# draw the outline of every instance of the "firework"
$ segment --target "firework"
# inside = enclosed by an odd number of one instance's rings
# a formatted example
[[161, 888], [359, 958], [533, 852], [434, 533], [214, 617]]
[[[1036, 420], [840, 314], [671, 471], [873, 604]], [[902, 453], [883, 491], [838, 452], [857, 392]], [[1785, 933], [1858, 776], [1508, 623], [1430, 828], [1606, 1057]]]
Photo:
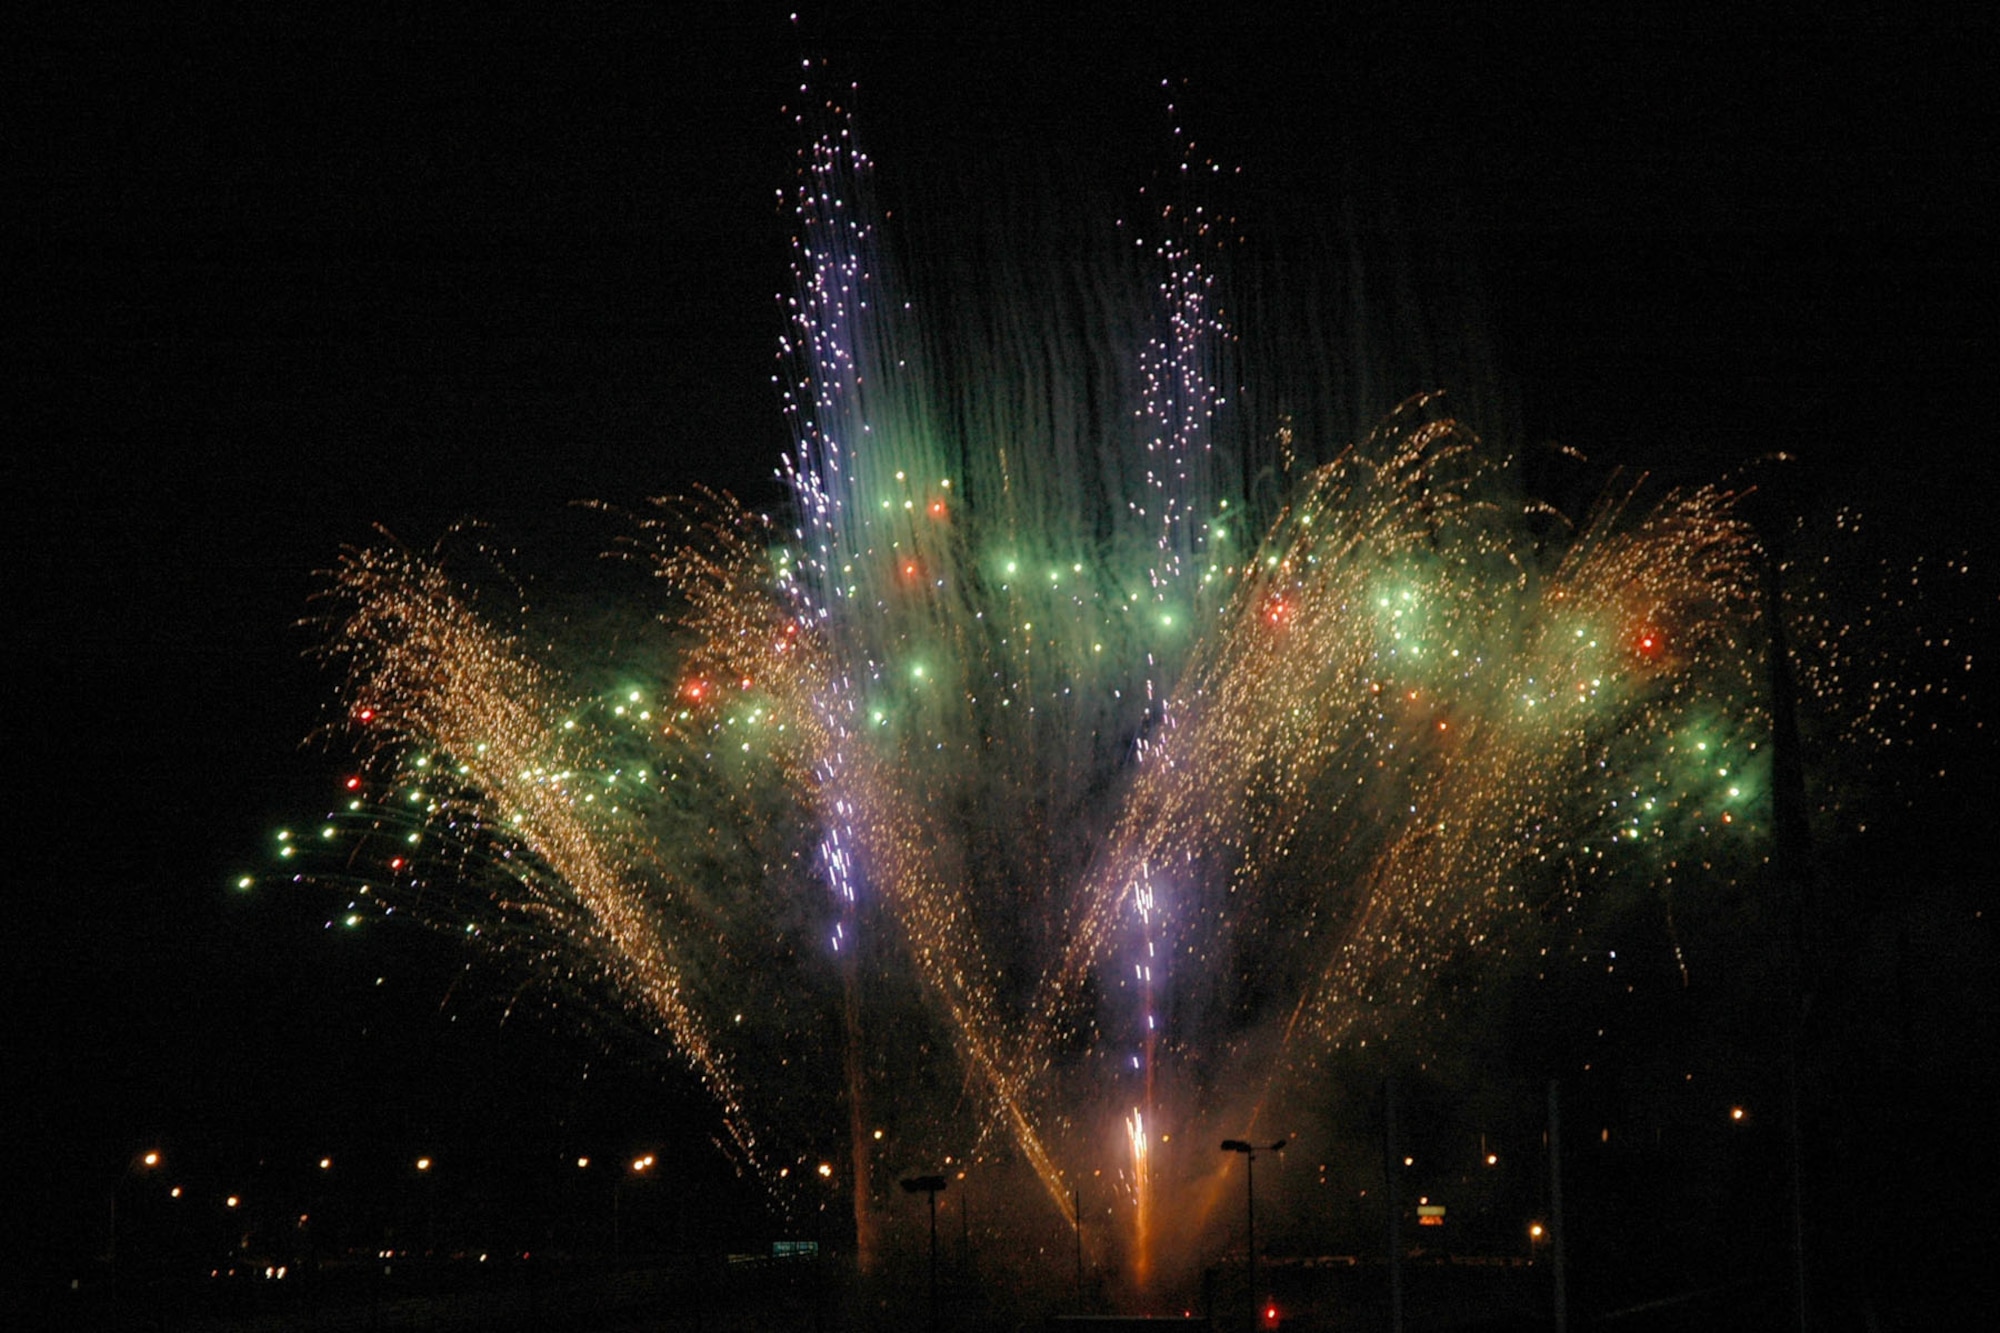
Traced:
[[1755, 546], [1730, 492], [1622, 486], [1572, 524], [1526, 501], [1506, 464], [1431, 397], [1414, 397], [1360, 443], [1302, 440], [1285, 420], [1230, 423], [1206, 223], [1168, 209], [1133, 302], [1014, 299], [941, 323], [899, 288], [868, 199], [872, 167], [837, 108], [800, 157], [796, 272], [777, 378], [796, 441], [783, 466], [792, 508], [782, 523], [713, 495], [661, 506], [634, 525], [621, 551], [654, 574], [672, 645], [600, 690], [535, 648], [443, 559], [386, 544], [345, 557], [328, 594], [328, 653], [345, 667], [345, 708], [372, 756], [326, 840], [375, 900], [422, 903], [549, 973], [612, 995], [681, 1056], [719, 1105], [736, 1156], [783, 1202], [841, 1137], [863, 1251], [896, 1168], [951, 1159], [1029, 1181], [1051, 1215], [1071, 1221], [1078, 1182], [1108, 1168], [1123, 1194], [1125, 1259], [1144, 1280], [1168, 1210], [1214, 1172], [1214, 1139], [1241, 1130], [1340, 1047], [1395, 1034], [1454, 965], [1504, 956], [1579, 883], [1624, 877], [1668, 885], [1691, 858], [1721, 875], [1760, 856], [1767, 760]]

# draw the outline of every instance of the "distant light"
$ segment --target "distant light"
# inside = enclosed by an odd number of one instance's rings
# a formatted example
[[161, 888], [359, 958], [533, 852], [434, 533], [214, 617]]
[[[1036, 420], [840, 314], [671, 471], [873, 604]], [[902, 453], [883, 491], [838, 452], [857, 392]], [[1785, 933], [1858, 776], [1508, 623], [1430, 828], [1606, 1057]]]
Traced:
[[575, 1164], [578, 1169], [588, 1169], [591, 1159], [587, 1156], [579, 1156], [576, 1160]]
[[415, 1163], [416, 1169], [421, 1172], [430, 1170], [432, 1166], [432, 1159], [425, 1157], [419, 1157]]
[[233, 1195], [228, 1195], [225, 1200], [225, 1205], [227, 1208], [234, 1209], [238, 1207], [240, 1202], [239, 1196]]
[[158, 1165], [160, 1158], [159, 1152], [155, 1151], [149, 1151], [143, 1155], [143, 1164], [149, 1167]]
[[323, 1157], [319, 1160], [318, 1165], [321, 1170], [330, 1170], [332, 1163], [330, 1157]]

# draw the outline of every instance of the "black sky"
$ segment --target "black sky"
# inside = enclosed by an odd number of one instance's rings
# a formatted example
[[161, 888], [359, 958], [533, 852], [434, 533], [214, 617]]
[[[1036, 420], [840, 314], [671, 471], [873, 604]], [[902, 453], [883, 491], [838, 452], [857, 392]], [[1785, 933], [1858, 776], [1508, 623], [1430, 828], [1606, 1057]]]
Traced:
[[1249, 218], [1335, 199], [1343, 180], [1450, 214], [1526, 441], [1562, 440], [1609, 459], [1702, 476], [1779, 448], [1799, 455], [1805, 496], [1867, 500], [1908, 533], [1982, 554], [1992, 348], [1990, 20], [1820, 8], [1717, 25], [1679, 5], [1473, 18], [1367, 3], [1305, 8], [1265, 20], [1181, 7], [1156, 20], [1075, 20], [1032, 5], [1001, 18], [890, 20], [846, 6], [792, 28], [780, 8], [695, 23], [667, 5], [581, 18], [498, 4], [455, 19], [390, 10], [359, 20], [253, 12], [201, 20], [80, 6], [44, 23], [19, 54], [6, 177], [9, 526], [27, 594], [11, 617], [14, 848], [6, 943], [13, 1077], [28, 1158], [52, 1192], [158, 1133], [237, 1144], [442, 1133], [508, 1078], [522, 1107], [618, 1119], [573, 1091], [592, 1044], [500, 1025], [492, 1004], [445, 993], [458, 958], [446, 941], [326, 937], [326, 901], [228, 892], [240, 870], [260, 870], [271, 829], [318, 813], [340, 760], [300, 746], [329, 694], [298, 627], [318, 570], [380, 523], [418, 545], [468, 515], [529, 550], [578, 498], [628, 503], [699, 480], [765, 499], [786, 431], [769, 383], [789, 230], [774, 197], [791, 180], [794, 71], [808, 50], [859, 82], [862, 124], [886, 175], [971, 177], [985, 156], [1147, 172], [1162, 77], [1188, 79], [1189, 130], [1245, 169]]

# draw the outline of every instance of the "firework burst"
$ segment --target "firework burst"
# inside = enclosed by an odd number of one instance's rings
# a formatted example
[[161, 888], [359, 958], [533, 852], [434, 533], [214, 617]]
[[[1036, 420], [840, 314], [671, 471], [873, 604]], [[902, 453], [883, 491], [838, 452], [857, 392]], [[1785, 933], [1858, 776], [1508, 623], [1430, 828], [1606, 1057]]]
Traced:
[[1300, 441], [1285, 421], [1228, 423], [1206, 222], [1169, 208], [1129, 325], [1096, 326], [1057, 294], [939, 323], [901, 297], [868, 200], [871, 167], [837, 109], [800, 157], [795, 274], [778, 380], [796, 441], [782, 468], [792, 505], [783, 523], [713, 494], [659, 507], [634, 523], [620, 551], [655, 574], [674, 647], [601, 691], [576, 684], [436, 558], [386, 544], [345, 556], [329, 589], [327, 644], [370, 757], [349, 810], [327, 828], [347, 876], [382, 900], [421, 901], [541, 967], [613, 995], [680, 1055], [720, 1106], [735, 1156], [786, 1203], [841, 1126], [863, 1253], [896, 1167], [950, 1160], [1019, 1179], [1068, 1220], [1079, 1181], [1107, 1168], [1127, 1201], [1123, 1258], [1142, 1280], [1214, 1155], [1177, 1149], [1242, 1130], [1340, 1047], [1397, 1033], [1450, 966], [1504, 955], [1580, 879], [1623, 874], [1667, 883], [1695, 846], [1711, 867], [1755, 858], [1768, 804], [1756, 548], [1729, 492], [1621, 487], [1572, 524], [1525, 500], [1509, 467], [1431, 397], [1414, 398], [1359, 444]]

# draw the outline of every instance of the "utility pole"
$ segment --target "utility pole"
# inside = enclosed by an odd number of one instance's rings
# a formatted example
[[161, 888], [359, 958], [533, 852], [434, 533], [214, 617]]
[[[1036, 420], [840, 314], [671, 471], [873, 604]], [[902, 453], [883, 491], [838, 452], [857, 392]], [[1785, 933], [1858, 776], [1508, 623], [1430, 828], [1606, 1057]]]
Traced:
[[1080, 1187], [1073, 1187], [1073, 1225], [1075, 1244], [1076, 1299], [1079, 1314], [1083, 1312], [1084, 1302], [1084, 1267], [1083, 1248], [1081, 1238], [1081, 1218]]
[[1384, 1161], [1387, 1213], [1387, 1256], [1389, 1269], [1392, 1333], [1403, 1333], [1403, 1313], [1402, 1256], [1400, 1217], [1400, 1154], [1398, 1145], [1394, 1075], [1384, 1079]]
[[1567, 1333], [1567, 1313], [1564, 1222], [1561, 1165], [1561, 1143], [1558, 1082], [1552, 1079], [1549, 1084], [1548, 1103], [1548, 1140], [1551, 1198], [1551, 1218], [1550, 1231], [1553, 1279], [1554, 1325], [1556, 1333]]
[[1767, 665], [1772, 729], [1773, 866], [1789, 901], [1792, 963], [1787, 1018], [1787, 1144], [1791, 1191], [1791, 1232], [1796, 1322], [1801, 1333], [1810, 1327], [1801, 1092], [1806, 1019], [1812, 1000], [1807, 978], [1805, 921], [1812, 871], [1811, 835], [1807, 820], [1803, 762], [1796, 713], [1796, 693], [1791, 674], [1782, 589], [1783, 517], [1767, 504], [1761, 526], [1765, 547], [1763, 570], [1764, 619], [1768, 629]]

